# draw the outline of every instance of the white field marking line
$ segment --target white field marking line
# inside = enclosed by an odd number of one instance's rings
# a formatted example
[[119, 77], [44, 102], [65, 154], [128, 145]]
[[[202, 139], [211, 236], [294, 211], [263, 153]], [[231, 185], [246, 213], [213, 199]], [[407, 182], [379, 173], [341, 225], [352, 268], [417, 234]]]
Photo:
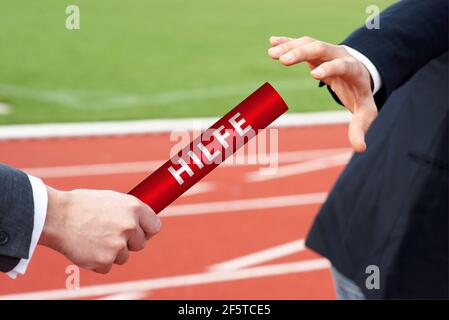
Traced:
[[[57, 166], [41, 167], [23, 168], [22, 170], [31, 175], [43, 178], [59, 178], [79, 176], [86, 176], [103, 175], [148, 172], [154, 171], [167, 160], [153, 160], [151, 161], [121, 162], [117, 163], [96, 164]], [[343, 152], [347, 152], [351, 149], [343, 148], [338, 148], [334, 149], [322, 149], [301, 151], [283, 152], [278, 153], [278, 162], [283, 163], [294, 162]], [[238, 154], [233, 160], [230, 156], [221, 166], [231, 165], [236, 166], [254, 165], [245, 162], [244, 160], [253, 157], [253, 154], [247, 155]]]
[[286, 256], [305, 250], [305, 243], [304, 239], [300, 239], [273, 247], [267, 249], [234, 259], [213, 265], [208, 268], [209, 271], [226, 271], [242, 269], [244, 268], [253, 266], [258, 264]]
[[[62, 124], [58, 123], [18, 125], [8, 125], [0, 126], [0, 140], [29, 139], [37, 139], [70, 137], [101, 136], [142, 134], [163, 133], [167, 133], [181, 130], [181, 131], [204, 130], [210, 127], [219, 117], [211, 117], [209, 118], [160, 119], [146, 120], [118, 121], [104, 122], [72, 123], [66, 123]], [[268, 127], [296, 127], [320, 125], [332, 125], [349, 123], [351, 116], [350, 112], [344, 111], [313, 112], [307, 113], [288, 113], [282, 116], [275, 121]]]
[[0, 296], [0, 300], [33, 300], [56, 299], [71, 299], [115, 294], [123, 292], [136, 291], [145, 291], [214, 283], [242, 280], [290, 274], [302, 272], [308, 272], [330, 268], [329, 260], [322, 258], [298, 262], [282, 263], [229, 271], [209, 272], [166, 277], [109, 284], [81, 287], [80, 289], [72, 290], [62, 289], [13, 294]]
[[[4, 94], [11, 96], [30, 99], [40, 101], [56, 103], [63, 107], [69, 107], [81, 110], [87, 108], [91, 108], [99, 110], [106, 110], [119, 107], [130, 107], [142, 105], [151, 106], [159, 106], [172, 103], [191, 101], [233, 96], [241, 96], [245, 97], [250, 93], [262, 85], [263, 83], [252, 82], [244, 84], [211, 86], [179, 90], [174, 90], [162, 92], [136, 93], [114, 91], [82, 90], [58, 89], [49, 90], [25, 87], [11, 84], [0, 84], [0, 91]], [[283, 91], [316, 89], [314, 82], [307, 78], [295, 79], [276, 80], [272, 82], [277, 86], [282, 86]]]
[[161, 216], [165, 218], [179, 216], [186, 216], [202, 214], [210, 214], [228, 212], [234, 212], [265, 209], [270, 208], [277, 208], [297, 206], [313, 204], [320, 204], [324, 202], [327, 196], [327, 192], [323, 192], [317, 193], [292, 195], [246, 199], [238, 200], [220, 201], [188, 204], [176, 205], [170, 206], [163, 211]]
[[290, 164], [278, 167], [276, 172], [274, 174], [270, 174], [262, 175], [257, 171], [250, 172], [246, 174], [246, 180], [250, 182], [256, 182], [263, 181], [272, 180], [295, 175], [316, 171], [347, 164], [349, 160], [352, 155], [352, 151], [339, 154], [325, 157], [306, 161], [297, 163]]

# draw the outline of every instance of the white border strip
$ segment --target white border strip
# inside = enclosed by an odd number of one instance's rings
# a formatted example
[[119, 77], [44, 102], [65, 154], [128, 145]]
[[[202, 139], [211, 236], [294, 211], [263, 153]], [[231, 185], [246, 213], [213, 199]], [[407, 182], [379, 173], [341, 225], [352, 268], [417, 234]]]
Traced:
[[[100, 122], [74, 123], [58, 123], [0, 126], [0, 140], [33, 139], [74, 137], [97, 136], [126, 135], [160, 133], [164, 133], [171, 132], [175, 130], [205, 130], [219, 118], [213, 117], [208, 118], [161, 119], [145, 120], [122, 121]], [[282, 116], [271, 125], [273, 127], [292, 127], [303, 126], [344, 124], [349, 122], [351, 118], [350, 112], [345, 111], [333, 111], [329, 112], [291, 113]]]

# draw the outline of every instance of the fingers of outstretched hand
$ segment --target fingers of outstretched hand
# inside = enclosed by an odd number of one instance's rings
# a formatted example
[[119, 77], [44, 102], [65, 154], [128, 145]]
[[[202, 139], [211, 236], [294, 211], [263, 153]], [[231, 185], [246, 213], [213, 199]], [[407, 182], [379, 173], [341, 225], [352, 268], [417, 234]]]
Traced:
[[363, 104], [358, 107], [354, 109], [354, 114], [349, 126], [348, 133], [349, 140], [355, 152], [364, 152], [367, 147], [365, 140], [365, 136], [368, 130], [377, 116], [377, 109], [375, 105], [374, 101], [371, 96], [371, 99], [365, 99]]
[[319, 60], [322, 61], [329, 61], [338, 58], [341, 52], [339, 47], [324, 42], [318, 41], [313, 41], [307, 43], [296, 46], [287, 52], [283, 54], [279, 57], [279, 61], [283, 64], [288, 66], [302, 62]]
[[[268, 52], [269, 56], [274, 59], [278, 59], [283, 55], [295, 48], [299, 47], [305, 44], [315, 41], [315, 40], [309, 37], [302, 37], [297, 39], [293, 39], [285, 37], [279, 37], [278, 44], [269, 49]], [[273, 44], [273, 41], [270, 42]]]
[[320, 65], [316, 68], [311, 71], [311, 76], [318, 80], [322, 80], [331, 77], [339, 76], [343, 76], [347, 74], [351, 71], [352, 66], [350, 61], [341, 58], [337, 58], [337, 59], [330, 61], [325, 62]]
[[292, 38], [283, 36], [271, 36], [269, 40], [271, 45], [273, 46], [277, 46], [278, 45], [289, 41], [293, 39]]

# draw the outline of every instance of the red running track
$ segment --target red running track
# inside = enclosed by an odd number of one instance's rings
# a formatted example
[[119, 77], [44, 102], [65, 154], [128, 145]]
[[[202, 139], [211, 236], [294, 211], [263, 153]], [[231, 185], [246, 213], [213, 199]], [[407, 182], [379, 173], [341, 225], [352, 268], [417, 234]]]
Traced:
[[[0, 298], [125, 299], [331, 299], [335, 297], [328, 262], [304, 247], [302, 242], [326, 194], [331, 188], [350, 155], [346, 125], [331, 125], [279, 129], [279, 173], [267, 180], [250, 180], [262, 165], [221, 165], [189, 192], [160, 214], [163, 224], [162, 232], [151, 240], [145, 250], [131, 255], [128, 263], [123, 266], [115, 266], [109, 275], [100, 275], [83, 269], [80, 273], [80, 290], [66, 290], [68, 260], [57, 253], [39, 246], [25, 275], [13, 281], [5, 275], [0, 275]], [[0, 162], [23, 169], [31, 174], [42, 177], [47, 184], [60, 189], [86, 188], [109, 189], [126, 192], [169, 157], [170, 148], [177, 142], [170, 141], [168, 134], [5, 141], [0, 141]]]

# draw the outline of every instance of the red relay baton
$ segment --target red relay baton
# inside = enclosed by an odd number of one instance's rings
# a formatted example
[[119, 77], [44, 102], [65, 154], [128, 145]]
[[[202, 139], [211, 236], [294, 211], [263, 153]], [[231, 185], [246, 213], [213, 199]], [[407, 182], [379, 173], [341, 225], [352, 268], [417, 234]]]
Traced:
[[152, 208], [156, 214], [160, 212], [230, 156], [241, 147], [285, 112], [289, 109], [286, 104], [278, 93], [268, 82], [258, 89], [210, 127], [198, 137], [188, 146], [184, 148], [129, 192]]

